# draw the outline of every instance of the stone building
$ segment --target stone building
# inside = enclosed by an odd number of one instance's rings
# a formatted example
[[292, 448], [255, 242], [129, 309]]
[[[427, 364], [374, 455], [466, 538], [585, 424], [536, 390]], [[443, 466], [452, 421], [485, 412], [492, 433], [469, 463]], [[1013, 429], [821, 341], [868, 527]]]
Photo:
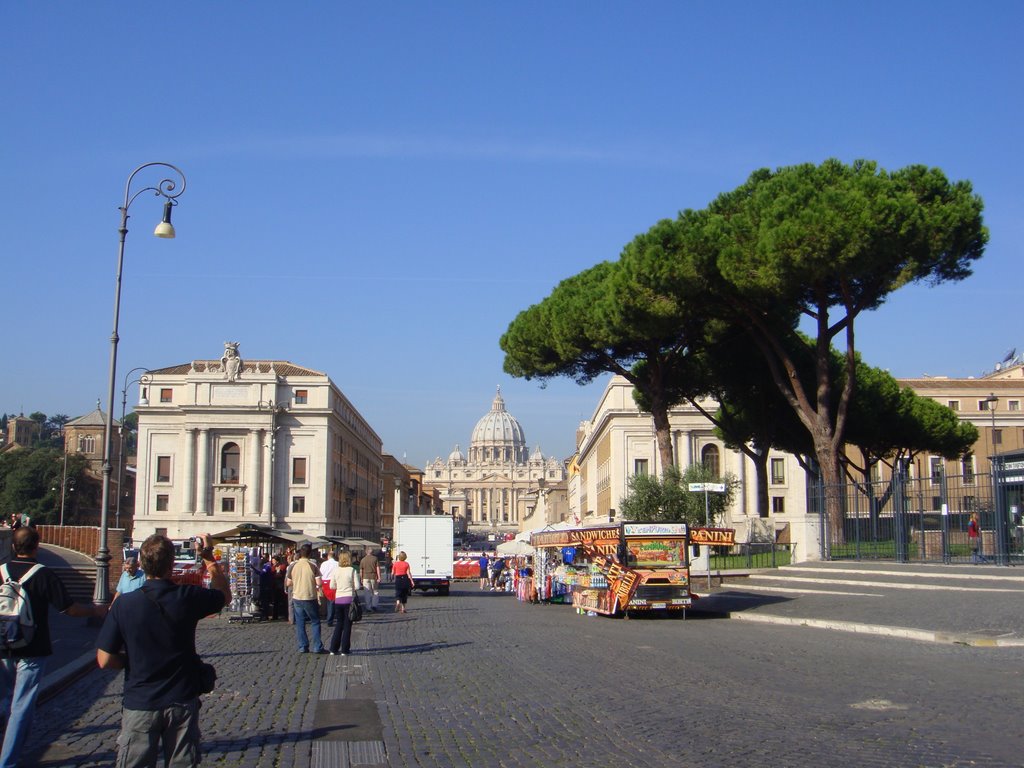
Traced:
[[224, 530], [243, 523], [259, 523], [313, 535], [378, 539], [382, 504], [382, 440], [326, 374], [282, 360], [242, 361], [236, 343], [227, 343], [221, 360], [201, 360], [151, 371], [140, 386], [137, 491], [135, 539], [160, 531], [174, 538]]
[[[806, 474], [793, 455], [772, 451], [768, 463], [768, 486], [769, 506], [766, 514], [758, 510], [755, 468], [752, 461], [741, 452], [728, 448], [714, 433], [714, 426], [700, 411], [688, 404], [679, 404], [669, 411], [674, 460], [681, 469], [697, 463], [707, 465], [716, 476], [734, 475], [740, 483], [740, 490], [722, 525], [735, 529], [737, 542], [770, 541], [783, 530], [798, 548], [797, 558], [813, 557], [818, 543], [816, 521], [806, 515]], [[630, 477], [636, 474], [661, 474], [659, 455], [651, 414], [639, 410], [632, 396], [633, 387], [624, 377], [614, 376], [609, 381], [591, 419], [582, 423], [577, 438], [578, 446], [569, 477], [570, 521], [580, 525], [621, 520], [618, 511]], [[707, 412], [714, 412], [718, 406], [712, 399], [700, 403]]]
[[465, 521], [465, 530], [472, 535], [515, 533], [520, 530], [521, 522], [532, 516], [545, 489], [566, 479], [566, 468], [561, 460], [543, 455], [539, 447], [529, 453], [523, 427], [506, 409], [499, 387], [490, 410], [477, 423], [472, 432], [467, 455], [457, 445], [446, 459], [437, 458], [425, 467], [424, 482], [439, 489], [445, 512]]

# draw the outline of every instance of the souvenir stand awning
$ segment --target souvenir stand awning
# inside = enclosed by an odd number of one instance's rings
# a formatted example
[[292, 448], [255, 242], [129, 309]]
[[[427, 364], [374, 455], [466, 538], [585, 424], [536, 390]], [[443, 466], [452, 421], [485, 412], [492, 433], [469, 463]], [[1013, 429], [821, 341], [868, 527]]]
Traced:
[[308, 543], [315, 549], [331, 545], [329, 541], [297, 531], [287, 531], [257, 524], [241, 524], [230, 529], [210, 535], [215, 548], [220, 551], [221, 561], [226, 566], [232, 595], [232, 602], [228, 609], [233, 615], [229, 619], [246, 623], [259, 620], [260, 615], [256, 603], [258, 580], [257, 568], [259, 564], [250, 562], [250, 550], [255, 547], [279, 546], [284, 547], [291, 545], [298, 547]]

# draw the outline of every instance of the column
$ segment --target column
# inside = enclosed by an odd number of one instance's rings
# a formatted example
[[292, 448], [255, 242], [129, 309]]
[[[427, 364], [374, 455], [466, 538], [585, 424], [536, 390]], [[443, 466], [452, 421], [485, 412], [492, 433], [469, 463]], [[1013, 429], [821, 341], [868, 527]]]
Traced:
[[208, 506], [210, 485], [209, 448], [209, 430], [205, 428], [199, 428], [197, 489], [196, 494], [196, 506], [197, 514], [209, 514]]
[[186, 514], [194, 514], [196, 509], [195, 500], [196, 461], [195, 450], [195, 428], [185, 428], [185, 454], [184, 477], [185, 483], [184, 488], [183, 509]]
[[260, 491], [261, 487], [260, 476], [262, 443], [260, 437], [260, 430], [253, 428], [250, 432], [250, 467], [246, 493], [246, 497], [252, 509], [244, 509], [244, 503], [241, 511], [243, 515], [249, 515], [258, 516], [262, 508]]

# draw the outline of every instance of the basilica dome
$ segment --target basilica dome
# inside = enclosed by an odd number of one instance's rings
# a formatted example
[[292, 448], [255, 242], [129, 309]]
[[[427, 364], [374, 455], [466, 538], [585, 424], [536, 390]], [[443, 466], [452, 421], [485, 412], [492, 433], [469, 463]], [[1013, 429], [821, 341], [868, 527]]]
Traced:
[[522, 463], [526, 461], [527, 453], [524, 431], [519, 423], [506, 409], [499, 389], [493, 401], [490, 412], [478, 421], [472, 433], [469, 455], [471, 461], [490, 461]]

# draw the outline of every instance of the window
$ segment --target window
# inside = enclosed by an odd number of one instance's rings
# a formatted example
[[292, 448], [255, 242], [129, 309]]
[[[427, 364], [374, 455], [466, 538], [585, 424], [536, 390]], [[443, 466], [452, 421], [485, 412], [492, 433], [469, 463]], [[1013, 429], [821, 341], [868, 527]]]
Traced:
[[160, 402], [165, 403], [169, 403], [173, 401], [173, 388], [160, 388]]
[[305, 500], [304, 496], [296, 496], [292, 498], [292, 513], [303, 513], [305, 510]]
[[968, 456], [963, 458], [961, 462], [962, 480], [965, 485], [974, 485], [974, 456]]
[[154, 532], [157, 536], [158, 535], [166, 537], [167, 535], [167, 529], [165, 528], [156, 528]]
[[158, 456], [156, 463], [156, 482], [161, 483], [169, 483], [171, 478], [171, 456]]
[[648, 475], [648, 459], [634, 459], [634, 475]]
[[1002, 445], [1002, 429], [995, 429], [992, 431], [993, 441], [993, 445]]
[[781, 458], [771, 458], [771, 484], [781, 484], [785, 483], [785, 460]]
[[79, 452], [86, 453], [95, 453], [95, 437], [92, 435], [79, 435], [78, 448]]
[[933, 483], [940, 482], [942, 478], [944, 460], [940, 457], [930, 457], [929, 462], [929, 467], [931, 480]]
[[1020, 411], [1020, 400], [1008, 400], [1007, 405], [1007, 409], [1010, 411]]
[[960, 410], [960, 400], [948, 400], [947, 405], [950, 409], [956, 412]]
[[873, 483], [878, 483], [881, 479], [881, 467], [879, 461], [875, 461], [871, 463], [869, 471], [869, 480]]
[[771, 514], [784, 514], [785, 510], [785, 498], [781, 496], [773, 496], [771, 500]]
[[224, 445], [221, 451], [221, 464], [220, 469], [221, 479], [221, 483], [228, 484], [238, 484], [239, 480], [240, 456], [240, 450], [238, 445], [232, 441]]
[[156, 511], [164, 512], [168, 511], [169, 501], [169, 495], [165, 494], [158, 494], [156, 497]]
[[235, 512], [235, 497], [223, 497], [221, 501], [221, 512]]
[[981, 411], [995, 410], [997, 405], [995, 401], [990, 401], [988, 398], [978, 401], [978, 410]]
[[296, 389], [294, 399], [295, 404], [308, 404], [308, 390], [304, 389]]
[[716, 478], [720, 476], [719, 469], [719, 450], [717, 446], [713, 445], [706, 445], [701, 452], [701, 462], [710, 475]]
[[292, 484], [303, 485], [307, 483], [307, 472], [306, 474], [307, 460], [304, 456], [299, 458], [294, 458], [292, 462]]

